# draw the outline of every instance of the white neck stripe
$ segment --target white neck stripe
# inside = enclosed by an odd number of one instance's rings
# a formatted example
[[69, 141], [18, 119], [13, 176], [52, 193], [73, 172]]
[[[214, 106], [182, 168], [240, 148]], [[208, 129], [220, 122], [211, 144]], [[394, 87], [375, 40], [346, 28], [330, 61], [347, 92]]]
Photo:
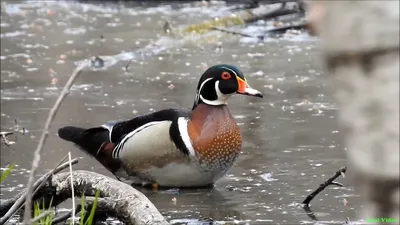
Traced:
[[194, 149], [191, 141], [189, 136], [187, 127], [188, 125], [187, 120], [188, 122], [187, 118], [181, 117], [179, 117], [178, 120], [178, 127], [180, 135], [185, 145], [189, 152], [189, 155], [193, 156], [197, 156], [195, 155], [195, 151]]

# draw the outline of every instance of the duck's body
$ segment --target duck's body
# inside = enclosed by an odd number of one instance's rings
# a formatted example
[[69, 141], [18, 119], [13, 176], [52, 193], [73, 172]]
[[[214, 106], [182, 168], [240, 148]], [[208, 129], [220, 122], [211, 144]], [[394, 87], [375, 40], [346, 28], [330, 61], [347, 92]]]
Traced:
[[[203, 74], [198, 87], [198, 93], [192, 110], [174, 109], [167, 109], [134, 118], [128, 121], [110, 122], [99, 127], [87, 129], [75, 127], [64, 127], [59, 130], [59, 136], [63, 139], [73, 142], [86, 152], [93, 156], [119, 179], [129, 183], [152, 184], [169, 187], [196, 187], [212, 185], [230, 169], [241, 151], [242, 140], [239, 128], [230, 113], [226, 105], [227, 96], [222, 96], [221, 90], [217, 89], [217, 99], [208, 96], [208, 100], [201, 94], [208, 88], [207, 84], [212, 80]], [[250, 95], [262, 95], [258, 92], [253, 94], [244, 91], [243, 87], [242, 93]], [[217, 88], [217, 80], [211, 87]], [[232, 70], [234, 76], [240, 76]], [[248, 90], [254, 90], [247, 86]]]

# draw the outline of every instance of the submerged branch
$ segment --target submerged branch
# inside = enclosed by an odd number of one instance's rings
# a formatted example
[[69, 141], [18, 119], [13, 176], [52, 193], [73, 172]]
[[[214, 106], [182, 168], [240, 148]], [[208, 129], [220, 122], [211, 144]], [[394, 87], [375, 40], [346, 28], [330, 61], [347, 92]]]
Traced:
[[310, 208], [308, 205], [304, 205], [303, 208], [309, 218], [313, 221], [318, 221], [318, 220], [314, 213]]
[[7, 137], [8, 136], [13, 134], [13, 132], [2, 131], [0, 134], [1, 139], [4, 144], [8, 146], [9, 146], [15, 143], [15, 142], [9, 140]]
[[336, 179], [341, 175], [344, 176], [344, 175], [347, 170], [347, 166], [343, 167], [339, 170], [331, 177], [323, 183], [319, 185], [319, 187], [307, 196], [305, 200], [302, 202], [303, 206], [303, 208], [309, 218], [314, 221], [318, 221], [317, 217], [316, 216], [312, 210], [310, 209], [309, 204], [314, 198], [328, 186], [331, 185], [342, 187], [344, 186], [340, 183], [333, 181]]
[[341, 175], [345, 173], [347, 169], [346, 165], [345, 167], [343, 167], [339, 170], [331, 177], [319, 186], [319, 187], [306, 197], [306, 199], [301, 203], [305, 205], [305, 206], [309, 206], [309, 204], [313, 199], [314, 197], [324, 190], [327, 186], [332, 185], [340, 186], [342, 187], [343, 185], [333, 181], [336, 179]]

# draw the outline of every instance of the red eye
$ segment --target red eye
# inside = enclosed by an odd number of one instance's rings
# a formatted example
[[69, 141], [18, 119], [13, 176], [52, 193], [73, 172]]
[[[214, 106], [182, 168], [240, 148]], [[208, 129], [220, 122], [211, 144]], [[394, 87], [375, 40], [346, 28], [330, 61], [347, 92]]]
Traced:
[[222, 79], [226, 80], [231, 78], [231, 74], [230, 73], [225, 71], [226, 72], [222, 72], [221, 77]]

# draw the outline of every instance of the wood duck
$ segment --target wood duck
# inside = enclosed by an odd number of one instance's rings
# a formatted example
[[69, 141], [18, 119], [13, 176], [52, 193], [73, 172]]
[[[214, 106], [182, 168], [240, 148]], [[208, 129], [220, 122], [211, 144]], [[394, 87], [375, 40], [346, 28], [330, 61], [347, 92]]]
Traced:
[[204, 72], [199, 81], [192, 110], [186, 109], [167, 109], [139, 116], [127, 121], [112, 121], [98, 127], [88, 129], [70, 126], [60, 128], [58, 134], [60, 138], [74, 143], [85, 152], [94, 157], [120, 180], [134, 184], [151, 185], [155, 184], [166, 187], [199, 187], [212, 185], [230, 169], [241, 151], [242, 139], [239, 128], [227, 107], [227, 101], [232, 94], [241, 94], [263, 98], [262, 93], [250, 87], [247, 83], [243, 74], [236, 66], [221, 64], [210, 67]]

